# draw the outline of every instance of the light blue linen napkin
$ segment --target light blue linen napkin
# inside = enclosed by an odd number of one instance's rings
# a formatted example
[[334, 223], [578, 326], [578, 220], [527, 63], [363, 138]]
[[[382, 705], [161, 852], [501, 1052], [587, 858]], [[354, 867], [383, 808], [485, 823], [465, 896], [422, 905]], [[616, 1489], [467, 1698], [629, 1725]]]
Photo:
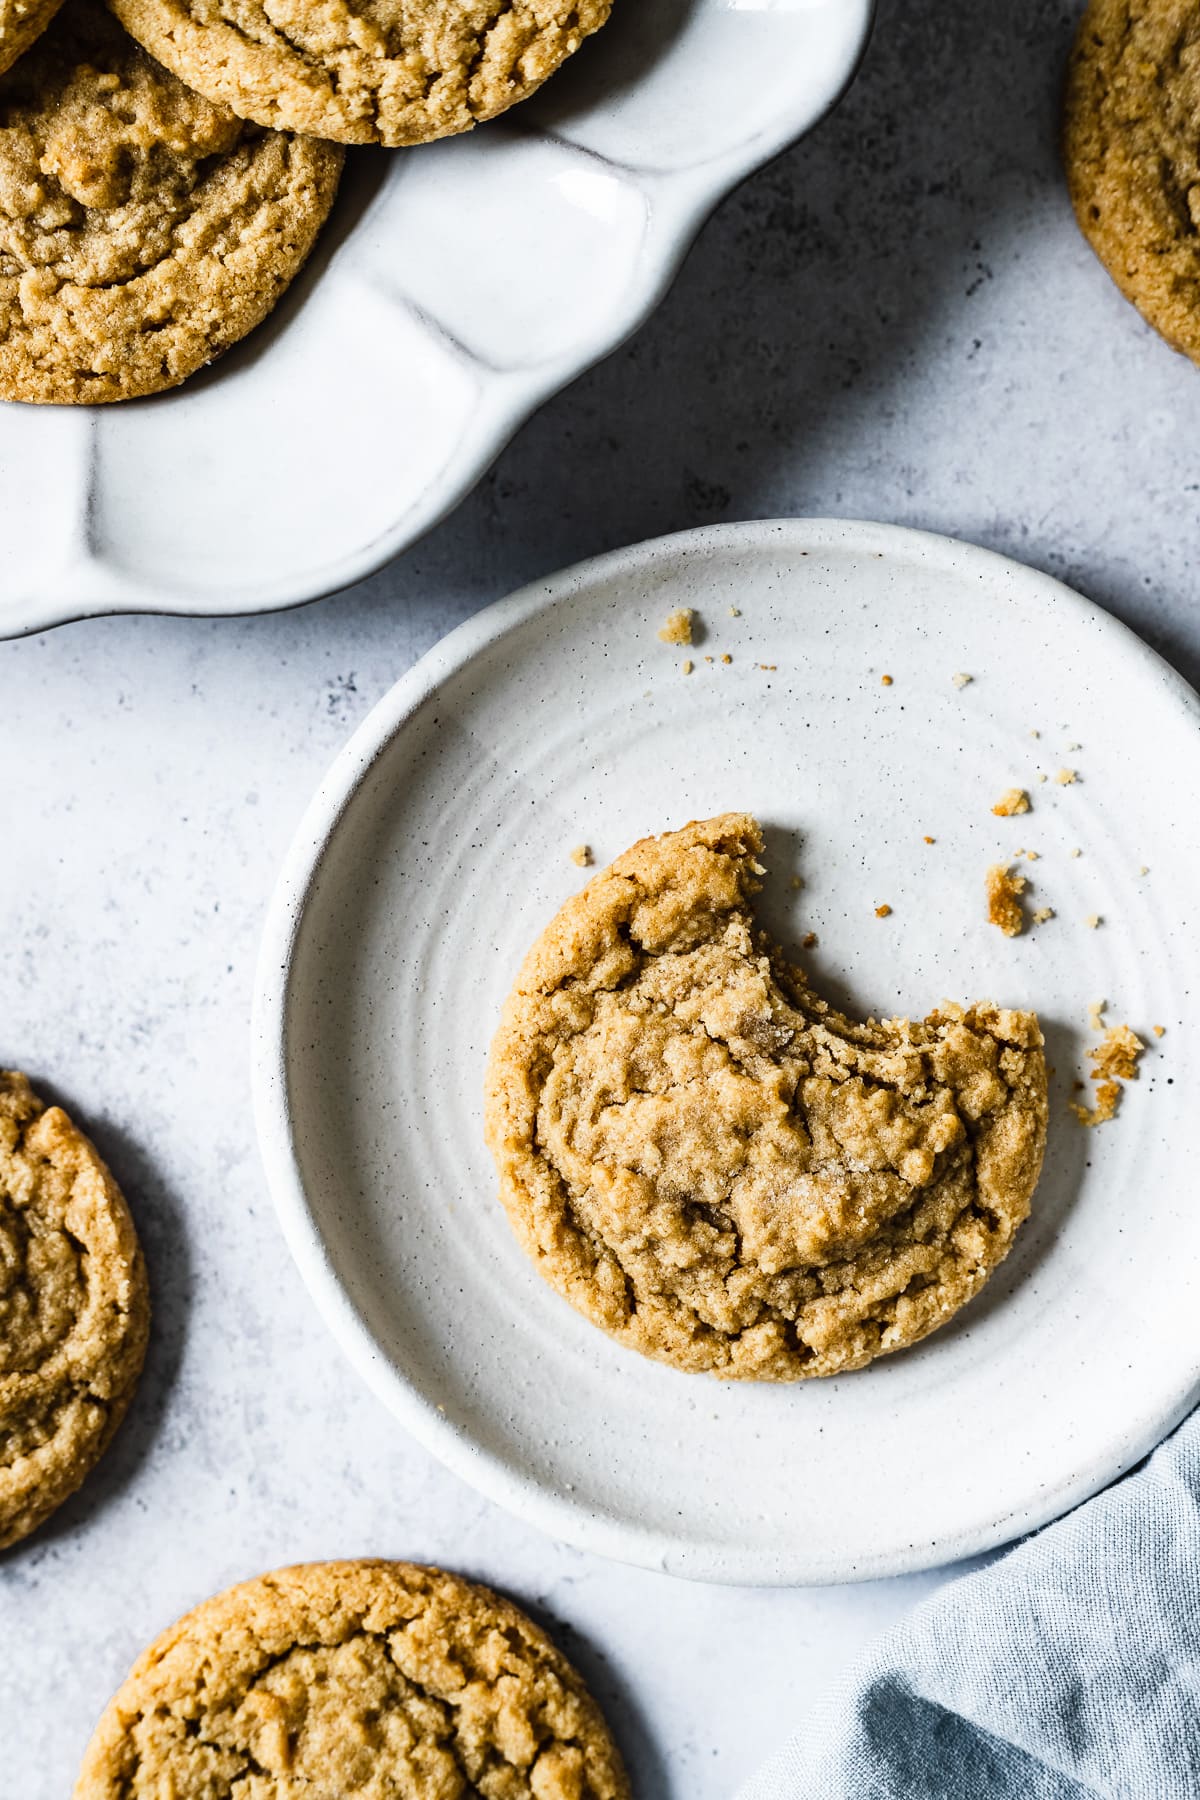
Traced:
[[1142, 1800], [1200, 1800], [1200, 1413], [1195, 1414], [1136, 1472], [981, 1570], [949, 1584], [888, 1633], [783, 1750], [743, 1788], [737, 1800]]

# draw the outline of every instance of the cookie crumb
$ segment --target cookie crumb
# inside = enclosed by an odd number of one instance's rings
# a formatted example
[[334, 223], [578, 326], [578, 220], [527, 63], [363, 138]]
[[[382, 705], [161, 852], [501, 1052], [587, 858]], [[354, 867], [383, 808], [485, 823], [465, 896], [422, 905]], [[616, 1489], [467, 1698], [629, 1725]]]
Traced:
[[1019, 897], [1028, 885], [1025, 876], [1012, 873], [1008, 865], [995, 865], [988, 869], [986, 876], [987, 920], [1001, 930], [1006, 936], [1015, 937], [1023, 931], [1025, 920]]
[[891, 915], [892, 911], [892, 907], [887, 903], [882, 903], [875, 908], [875, 916], [882, 919]]
[[884, 674], [881, 678], [881, 684], [888, 687], [893, 686], [893, 677], [889, 674]]
[[1000, 817], [1011, 817], [1027, 813], [1032, 809], [1027, 790], [1015, 787], [1006, 791], [991, 809], [993, 814]]
[[1082, 853], [1080, 848], [1076, 847], [1071, 850], [1069, 853], [1072, 859], [1081, 857]]
[[590, 846], [583, 843], [573, 848], [570, 853], [570, 860], [576, 867], [585, 868], [592, 866], [593, 856]]
[[694, 667], [694, 662], [690, 659], [685, 659], [682, 665], [682, 671], [685, 676], [692, 674]]
[[[1137, 1064], [1145, 1046], [1127, 1024], [1107, 1028], [1100, 1043], [1087, 1053], [1092, 1066], [1092, 1079], [1096, 1086], [1095, 1105], [1090, 1109], [1077, 1102], [1068, 1103], [1081, 1124], [1091, 1127], [1111, 1120], [1116, 1114], [1122, 1090], [1120, 1082], [1137, 1079]], [[1098, 1008], [1092, 1007], [1093, 1016]]]
[[1132, 1080], [1137, 1078], [1137, 1063], [1146, 1045], [1126, 1023], [1108, 1028], [1100, 1044], [1088, 1052], [1089, 1059], [1093, 1064], [1093, 1079], [1109, 1079]]
[[1044, 784], [1047, 782], [1048, 778], [1045, 772], [1041, 772], [1039, 771], [1036, 778], [1039, 783]]
[[1097, 1033], [1102, 1032], [1105, 1028], [1103, 1024], [1103, 1014], [1107, 1007], [1107, 1002], [1104, 998], [1091, 1003], [1089, 1007], [1089, 1028]]
[[1063, 786], [1075, 784], [1078, 780], [1078, 771], [1064, 767], [1059, 769], [1055, 776], [1056, 783]]
[[793, 875], [791, 879], [791, 887], [795, 890], [800, 890], [803, 886], [803, 878], [799, 875]]
[[923, 838], [924, 843], [928, 845], [933, 845], [936, 841], [934, 837], [926, 834]]
[[758, 665], [761, 670], [769, 672], [773, 672], [777, 670], [778, 665], [772, 664], [761, 663]]
[[680, 608], [671, 612], [657, 634], [660, 641], [674, 646], [691, 645], [693, 641], [693, 628], [694, 614], [691, 608]]
[[730, 665], [732, 662], [732, 656], [728, 653], [723, 653], [720, 660], [725, 665]]
[[1139, 875], [1144, 877], [1150, 872], [1148, 866], [1142, 865], [1139, 869]]
[[1102, 916], [1098, 914], [1093, 913], [1086, 918], [1085, 922], [1089, 929], [1097, 929], [1102, 923]]
[[801, 941], [803, 949], [811, 949], [817, 946], [818, 941], [817, 934], [813, 931], [808, 931]]
[[1165, 1028], [1160, 1025], [1154, 1025], [1152, 1028], [1154, 1035], [1158, 1038], [1162, 1038], [1165, 1034]]
[[742, 616], [739, 608], [731, 605], [729, 608], [729, 616], [734, 618]]
[[1039, 925], [1049, 921], [1055, 917], [1054, 909], [1048, 906], [1044, 906], [1035, 910], [1032, 915], [1032, 920], [1034, 924]]
[[1100, 1083], [1097, 1088], [1095, 1105], [1090, 1109], [1078, 1102], [1068, 1102], [1070, 1108], [1082, 1126], [1093, 1127], [1110, 1120], [1115, 1117], [1121, 1091], [1119, 1084], [1114, 1081]]
[[964, 672], [957, 672], [952, 677], [953, 684], [956, 688], [961, 689], [970, 684], [974, 679], [971, 674]]
[[1036, 729], [1031, 729], [1029, 735], [1035, 739], [1040, 739], [1040, 730]]

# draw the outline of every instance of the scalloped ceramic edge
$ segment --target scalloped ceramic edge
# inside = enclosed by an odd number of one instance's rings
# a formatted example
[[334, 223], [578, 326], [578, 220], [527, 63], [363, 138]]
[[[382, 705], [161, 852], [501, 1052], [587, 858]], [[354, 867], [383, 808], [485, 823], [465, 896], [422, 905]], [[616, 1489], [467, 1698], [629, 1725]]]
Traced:
[[[868, 37], [875, 0], [658, 0], [618, 0], [615, 19], [543, 93], [497, 125], [412, 152], [364, 152], [349, 160], [342, 198], [312, 263], [268, 325], [175, 393], [98, 409], [0, 405], [0, 637], [101, 613], [149, 611], [218, 615], [281, 609], [359, 581], [435, 525], [465, 497], [519, 426], [547, 398], [633, 333], [663, 296], [703, 219], [730, 188], [817, 122], [849, 83]], [[375, 193], [361, 191], [383, 169]]]
[[253, 1101], [261, 1154], [283, 1234], [313, 1300], [351, 1365], [408, 1432], [454, 1473], [497, 1503], [559, 1540], [608, 1557], [693, 1579], [750, 1585], [822, 1585], [908, 1573], [987, 1552], [1062, 1515], [1139, 1462], [1191, 1410], [1200, 1391], [1194, 1366], [1185, 1371], [1150, 1416], [1117, 1431], [1104, 1451], [1028, 1503], [997, 1516], [994, 1507], [929, 1541], [878, 1551], [866, 1546], [851, 1559], [832, 1561], [803, 1547], [714, 1549], [677, 1542], [661, 1531], [585, 1509], [569, 1495], [553, 1491], [460, 1431], [382, 1351], [337, 1271], [301, 1177], [287, 1071], [288, 1012], [298, 933], [328, 848], [382, 752], [444, 683], [528, 621], [564, 607], [603, 578], [613, 588], [645, 595], [647, 573], [683, 562], [770, 549], [784, 567], [790, 559], [846, 549], [939, 574], [953, 573], [991, 592], [1006, 580], [1069, 623], [1106, 642], [1160, 683], [1188, 734], [1200, 725], [1200, 700], [1184, 680], [1125, 625], [1053, 578], [986, 550], [932, 533], [873, 523], [827, 519], [767, 521], [706, 527], [597, 557], [494, 603], [453, 631], [418, 662], [371, 711], [335, 760], [299, 824], [268, 909], [256, 979], [251, 1039]]

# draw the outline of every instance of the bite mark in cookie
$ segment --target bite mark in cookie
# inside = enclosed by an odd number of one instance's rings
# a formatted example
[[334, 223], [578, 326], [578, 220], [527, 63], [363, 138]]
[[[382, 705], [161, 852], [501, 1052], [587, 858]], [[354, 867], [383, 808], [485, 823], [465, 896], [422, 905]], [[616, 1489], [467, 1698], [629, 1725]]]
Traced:
[[986, 1005], [944, 1005], [924, 1020], [851, 1022], [823, 1001], [757, 930], [752, 913], [764, 840], [754, 819], [735, 813], [637, 844], [564, 906], [527, 956], [493, 1044], [487, 1077], [486, 1128], [510, 1222], [543, 1276], [592, 1321], [634, 1348], [684, 1369], [782, 1381], [857, 1368], [932, 1332], [980, 1289], [1026, 1217], [1043, 1158], [1047, 1110], [1042, 1037], [1034, 1014]]

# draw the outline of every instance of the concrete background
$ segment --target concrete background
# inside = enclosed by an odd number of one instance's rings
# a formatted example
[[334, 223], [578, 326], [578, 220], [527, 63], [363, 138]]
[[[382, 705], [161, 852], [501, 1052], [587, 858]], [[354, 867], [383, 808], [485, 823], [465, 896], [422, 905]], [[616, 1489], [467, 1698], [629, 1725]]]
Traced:
[[560, 1548], [482, 1501], [429, 1460], [356, 1382], [306, 1299], [278, 1236], [257, 1159], [247, 1085], [247, 1015], [262, 910], [296, 819], [332, 755], [375, 698], [452, 625], [525, 580], [606, 548], [702, 522], [776, 513], [863, 516], [936, 528], [992, 546], [1060, 575], [1131, 623], [1194, 680], [1200, 671], [1193, 571], [1200, 472], [1200, 376], [1155, 338], [1113, 290], [1074, 228], [1056, 156], [1057, 94], [1075, 9], [1056, 0], [1016, 0], [996, 9], [949, 0], [885, 0], [860, 79], [833, 118], [729, 201], [704, 232], [667, 304], [638, 338], [541, 412], [454, 518], [406, 556], [352, 592], [291, 614], [222, 623], [147, 618], [98, 620], [0, 648], [0, 1064], [25, 1068], [94, 1130], [129, 1193], [147, 1244], [156, 1301], [156, 1330], [139, 1402], [102, 1468], [50, 1526], [0, 1561], [0, 1792], [17, 1800], [63, 1800], [96, 1714], [140, 1647], [183, 1608], [236, 1578], [297, 1558], [370, 1552], [440, 1560], [506, 1589], [546, 1622], [591, 1678], [623, 1741], [642, 1800], [719, 1800], [874, 1633], [946, 1574], [843, 1590], [758, 1592], [695, 1587]]

